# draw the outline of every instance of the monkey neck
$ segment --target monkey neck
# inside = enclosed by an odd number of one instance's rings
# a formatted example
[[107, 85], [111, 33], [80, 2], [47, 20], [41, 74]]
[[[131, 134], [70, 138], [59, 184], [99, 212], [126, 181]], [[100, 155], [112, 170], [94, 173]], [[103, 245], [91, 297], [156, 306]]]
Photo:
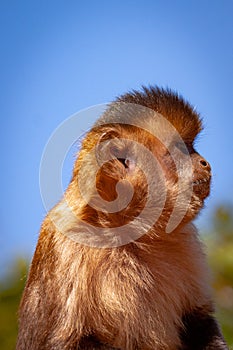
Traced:
[[[152, 337], [153, 329], [162, 330], [157, 339], [158, 343], [166, 343], [165, 338], [168, 334], [172, 335], [171, 339], [175, 339], [179, 328], [183, 310], [191, 310], [198, 306], [202, 306], [209, 301], [209, 291], [205, 290], [207, 274], [201, 247], [196, 235], [195, 227], [190, 226], [175, 235], [171, 234], [166, 237], [158, 238], [153, 245], [138, 243], [133, 243], [127, 246], [99, 251], [92, 255], [93, 259], [91, 266], [93, 266], [92, 277], [96, 283], [92, 283], [93, 289], [91, 293], [92, 307], [102, 310], [101, 322], [95, 320], [90, 313], [88, 318], [99, 338], [118, 347], [124, 347], [126, 341], [134, 341], [127, 338], [131, 333], [130, 328], [134, 328], [132, 334], [138, 334], [139, 338], [148, 340], [148, 344], [153, 343]], [[117, 332], [124, 324], [124, 329], [120, 336]], [[112, 331], [108, 334], [109, 325], [112, 325]], [[116, 337], [119, 342], [114, 344]], [[166, 336], [162, 333], [165, 329]]]
[[[132, 350], [137, 346], [144, 349], [176, 349], [179, 345], [179, 338], [178, 331], [183, 310], [187, 311], [209, 302], [209, 293], [205, 290], [206, 280], [206, 268], [203, 262], [203, 253], [194, 228], [191, 224], [187, 226], [181, 231], [161, 237], [156, 237], [148, 244], [142, 241], [137, 241], [117, 248], [96, 248], [82, 245], [70, 239], [56, 230], [52, 222], [47, 219], [43, 227], [38, 247], [34, 257], [35, 261], [31, 275], [36, 276], [35, 283], [42, 286], [46, 293], [37, 306], [42, 308], [41, 318], [45, 317], [44, 310], [48, 313], [53, 313], [55, 305], [59, 305], [59, 317], [50, 326], [55, 333], [69, 337], [75, 328], [77, 340], [81, 334], [94, 334], [100, 340], [117, 348], [126, 348]], [[67, 317], [64, 330], [64, 313]], [[44, 274], [40, 274], [41, 269], [46, 270]], [[44, 323], [49, 322], [49, 318], [45, 318]], [[79, 325], [75, 323], [79, 318]], [[49, 250], [47, 247], [49, 239]]]

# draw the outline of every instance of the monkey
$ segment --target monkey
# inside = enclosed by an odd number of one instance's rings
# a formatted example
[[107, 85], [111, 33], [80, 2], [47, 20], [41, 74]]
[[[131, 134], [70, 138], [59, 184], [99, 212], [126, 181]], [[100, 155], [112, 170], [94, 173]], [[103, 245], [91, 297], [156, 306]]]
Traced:
[[216, 349], [223, 350], [227, 347], [216, 318], [204, 248], [193, 221], [202, 208], [210, 192], [211, 180], [211, 166], [195, 149], [195, 140], [203, 128], [200, 114], [178, 92], [150, 85], [138, 91], [134, 90], [116, 98], [86, 134], [74, 165], [72, 177], [63, 198], [47, 215], [43, 223], [19, 309], [19, 329], [16, 350], [23, 350], [112, 350], [181, 350], [192, 349], [199, 350]]

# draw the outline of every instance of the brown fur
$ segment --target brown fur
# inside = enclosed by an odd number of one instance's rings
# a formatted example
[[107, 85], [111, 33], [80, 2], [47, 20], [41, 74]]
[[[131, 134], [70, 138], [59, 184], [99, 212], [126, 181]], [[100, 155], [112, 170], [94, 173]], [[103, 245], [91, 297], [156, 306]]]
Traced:
[[[206, 162], [194, 150], [193, 141], [202, 127], [199, 116], [187, 102], [173, 92], [152, 88], [119, 97], [116, 104], [112, 104], [100, 120], [104, 125], [97, 123], [84, 139], [80, 153], [75, 165], [72, 179], [64, 198], [48, 215], [42, 225], [38, 243], [20, 308], [20, 324], [17, 350], [39, 350], [56, 349], [71, 350], [80, 348], [95, 349], [94, 345], [87, 345], [91, 336], [97, 341], [96, 349], [106, 349], [111, 347], [128, 350], [138, 349], [153, 350], [175, 350], [181, 347], [180, 333], [183, 327], [182, 318], [184, 314], [196, 309], [212, 313], [212, 304], [208, 283], [208, 274], [203, 251], [197, 232], [191, 221], [200, 209], [209, 191], [210, 169], [208, 163], [201, 167], [200, 161]], [[165, 228], [175, 204], [178, 193], [176, 169], [173, 160], [165, 154], [167, 150], [163, 143], [150, 132], [156, 129], [157, 125], [146, 111], [141, 124], [146, 128], [142, 130], [137, 126], [112, 123], [111, 116], [122, 112], [117, 102], [137, 104], [150, 108], [160, 113], [176, 128], [187, 145], [193, 163], [193, 179], [207, 178], [208, 182], [194, 189], [189, 207], [182, 221], [172, 233], [166, 234]], [[96, 167], [96, 160], [86, 157], [95, 146], [104, 147], [103, 141], [113, 139], [118, 149], [131, 146], [128, 141], [138, 142], [151, 150], [158, 160], [164, 172], [166, 185], [168, 191], [165, 206], [159, 218], [147, 232], [147, 222], [140, 221], [139, 216], [146, 204], [148, 187], [144, 172], [139, 167], [128, 173], [117, 159], [113, 159], [102, 166], [97, 176], [96, 184], [88, 183], [88, 204], [83, 199], [76, 181], [84, 165], [82, 180], [88, 182]], [[111, 237], [108, 228], [122, 226], [126, 224], [130, 233], [141, 232], [145, 234], [125, 245], [99, 248], [95, 246], [91, 225], [89, 230], [90, 242], [85, 243], [85, 231], [83, 245], [74, 238], [82, 239], [85, 222], [104, 230], [103, 235], [114, 242], [115, 237]], [[97, 210], [91, 205], [95, 186], [106, 201], [116, 200], [116, 183], [121, 180], [128, 180], [121, 183], [126, 193], [131, 183], [134, 193], [130, 204], [120, 212], [108, 213]], [[75, 222], [69, 219], [66, 202], [79, 221]], [[161, 136], [167, 138], [168, 132], [161, 127]], [[156, 189], [160, 197], [160, 186], [159, 180]], [[59, 232], [59, 227], [63, 227], [63, 233]], [[150, 174], [150, 163], [147, 168]]]

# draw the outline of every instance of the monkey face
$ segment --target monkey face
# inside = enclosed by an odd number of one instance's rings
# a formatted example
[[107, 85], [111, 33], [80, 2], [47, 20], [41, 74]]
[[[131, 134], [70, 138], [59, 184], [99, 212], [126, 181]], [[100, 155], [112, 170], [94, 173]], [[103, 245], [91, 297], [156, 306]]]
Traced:
[[[166, 166], [166, 173], [170, 174], [172, 178], [177, 180], [178, 176], [182, 176], [184, 183], [186, 178], [188, 182], [192, 187], [193, 195], [200, 199], [202, 201], [208, 196], [210, 191], [211, 173], [211, 168], [209, 164], [200, 154], [196, 152], [192, 143], [186, 143], [182, 139], [182, 143], [174, 141], [175, 142], [171, 142], [170, 152], [166, 153], [163, 160]], [[190, 174], [191, 166], [192, 164], [192, 177], [190, 182], [190, 176], [186, 176], [188, 171]], [[181, 156], [182, 153], [185, 156]]]
[[210, 190], [211, 172], [211, 168], [208, 162], [201, 156], [197, 153], [193, 152], [191, 155], [193, 166], [193, 191], [200, 199], [204, 200], [209, 194]]
[[[174, 206], [177, 206], [184, 211], [186, 206], [186, 212], [182, 220], [185, 223], [193, 219], [203, 206], [204, 201], [210, 192], [211, 176], [211, 168], [208, 162], [199, 154], [195, 150], [192, 143], [187, 143], [184, 141], [182, 143], [174, 141], [176, 142], [171, 142], [170, 152], [167, 152], [161, 160], [165, 167], [164, 170], [170, 180], [167, 185], [170, 189], [171, 198], [176, 198]], [[181, 199], [177, 200], [181, 194]]]
[[[95, 145], [96, 170], [95, 185], [97, 195], [90, 195], [88, 206], [97, 210], [97, 218], [107, 225], [116, 227], [127, 224], [138, 218], [144, 223], [153, 221], [153, 227], [159, 227], [164, 229], [174, 214], [177, 222], [187, 222], [195, 216], [203, 205], [203, 201], [209, 195], [210, 181], [210, 165], [194, 149], [192, 143], [186, 143], [180, 136], [177, 140], [175, 130], [165, 130], [156, 120], [156, 126], [150, 121], [151, 128], [163, 129], [159, 138], [145, 129], [130, 125], [115, 124], [97, 131], [99, 136]], [[143, 211], [143, 220], [140, 218]]]

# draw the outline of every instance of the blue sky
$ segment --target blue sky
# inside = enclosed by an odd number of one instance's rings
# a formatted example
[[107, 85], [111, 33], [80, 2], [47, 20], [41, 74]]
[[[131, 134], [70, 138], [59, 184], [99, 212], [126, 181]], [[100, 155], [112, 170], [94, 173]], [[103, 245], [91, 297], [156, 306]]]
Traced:
[[[39, 180], [39, 166], [43, 149], [50, 135], [59, 124], [75, 112], [93, 105], [111, 101], [118, 95], [132, 89], [138, 89], [141, 85], [155, 84], [177, 90], [195, 106], [204, 118], [205, 130], [199, 139], [198, 149], [212, 164], [214, 178], [212, 194], [207, 203], [209, 208], [203, 213], [198, 222], [200, 227], [210, 223], [210, 214], [214, 207], [220, 203], [233, 203], [233, 170], [232, 143], [233, 115], [232, 110], [233, 88], [233, 27], [232, 22], [233, 2], [229, 0], [217, 1], [149, 1], [68, 1], [5, 1], [0, 3], [1, 49], [1, 95], [1, 181], [2, 187], [1, 224], [2, 224], [0, 241], [2, 249], [0, 261], [3, 269], [14, 255], [25, 254], [30, 257], [34, 250], [41, 221], [46, 213], [40, 197]], [[68, 157], [64, 171], [65, 183], [72, 169], [72, 157]]]

